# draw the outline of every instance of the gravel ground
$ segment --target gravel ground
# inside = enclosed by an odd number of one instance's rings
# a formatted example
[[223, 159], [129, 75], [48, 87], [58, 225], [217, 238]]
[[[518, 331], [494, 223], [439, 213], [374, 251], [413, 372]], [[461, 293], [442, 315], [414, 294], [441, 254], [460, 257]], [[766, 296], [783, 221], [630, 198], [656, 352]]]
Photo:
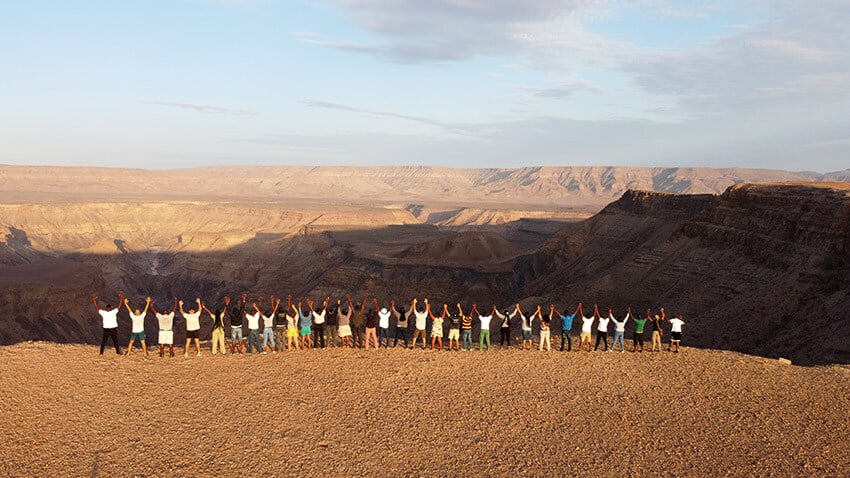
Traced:
[[850, 369], [840, 366], [805, 368], [735, 353], [686, 348], [680, 353], [570, 353], [509, 350], [442, 352], [397, 349], [364, 351], [336, 349], [288, 352], [258, 356], [211, 356], [207, 347], [201, 357], [144, 357], [139, 351], [127, 358], [108, 351], [101, 357], [93, 346], [28, 343], [0, 348], [0, 474], [14, 476], [360, 476], [434, 476], [438, 475], [505, 476], [848, 476], [850, 472]]

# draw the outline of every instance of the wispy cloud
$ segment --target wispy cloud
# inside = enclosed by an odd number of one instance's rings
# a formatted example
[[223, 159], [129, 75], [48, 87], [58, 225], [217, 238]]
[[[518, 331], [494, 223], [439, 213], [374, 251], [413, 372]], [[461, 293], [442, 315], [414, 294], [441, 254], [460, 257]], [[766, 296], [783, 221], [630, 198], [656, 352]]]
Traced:
[[145, 101], [144, 103], [193, 111], [206, 114], [215, 114], [237, 116], [256, 116], [258, 113], [252, 110], [241, 109], [219, 106], [198, 104], [177, 102], [149, 101]]
[[543, 87], [521, 86], [519, 88], [533, 96], [541, 98], [558, 99], [568, 98], [579, 92], [604, 93], [604, 89], [592, 82], [583, 80], [578, 80], [555, 87]]
[[425, 117], [372, 109], [354, 106], [333, 102], [317, 100], [302, 100], [301, 103], [314, 107], [338, 110], [368, 115], [379, 118], [398, 119], [427, 125], [439, 128], [452, 133], [472, 134], [474, 131], [468, 127], [445, 122]]

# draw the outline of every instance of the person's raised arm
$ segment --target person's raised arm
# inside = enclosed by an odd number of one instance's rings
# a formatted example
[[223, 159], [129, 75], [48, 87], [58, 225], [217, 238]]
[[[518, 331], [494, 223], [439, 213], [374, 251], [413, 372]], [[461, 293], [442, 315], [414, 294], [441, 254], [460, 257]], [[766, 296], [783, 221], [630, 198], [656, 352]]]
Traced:
[[550, 320], [553, 320], [557, 313], [558, 317], [560, 315], [557, 311], [554, 306], [554, 304], [550, 304]]
[[661, 315], [661, 319], [662, 321], [666, 321], [667, 319], [664, 307], [660, 308]]
[[598, 304], [595, 304], [594, 307], [594, 312], [593, 314], [594, 318], [599, 319], [601, 318], [598, 308]]
[[364, 293], [363, 301], [361, 302], [360, 307], [362, 309], [364, 309], [368, 299], [368, 293]]
[[330, 297], [328, 296], [326, 296], [326, 298], [323, 303], [323, 310], [327, 310], [330, 302]]
[[536, 316], [539, 318], [542, 318], [542, 310], [540, 305], [538, 305], [534, 314]]
[[476, 314], [481, 315], [477, 307], [477, 303], [474, 303], [470, 312], [470, 316], [472, 316]]
[[146, 297], [146, 302], [145, 307], [142, 313], [142, 315], [146, 315], [151, 305], [152, 301], [151, 297], [147, 296], [149, 297]]
[[378, 298], [373, 298], [373, 306], [375, 310], [376, 311], [378, 311], [380, 309], [378, 300], [376, 299]]
[[463, 311], [462, 307], [460, 303], [457, 303], [457, 307], [459, 314], [463, 317], [465, 316], [463, 312]]
[[493, 312], [500, 320], [504, 320], [506, 316], [506, 315], [501, 313], [495, 305], [494, 306]]
[[201, 306], [203, 310], [204, 311], [209, 315], [214, 318], [214, 315], [212, 311], [207, 307], [206, 303], [202, 303], [202, 306]]
[[198, 307], [197, 308], [196, 310], [199, 312], [201, 311], [202, 307], [202, 302], [200, 298], [201, 297], [197, 297], [196, 299], [196, 303]]
[[133, 312], [129, 304], [129, 299], [125, 298], [123, 302], [123, 304], [127, 311], [132, 314]]
[[448, 306], [445, 302], [442, 313], [442, 315], [441, 313], [443, 319], [444, 319], [450, 315], [448, 310]]
[[491, 315], [496, 315], [498, 312], [497, 306], [494, 304], [493, 303], [491, 311]]
[[390, 311], [393, 315], [396, 320], [399, 320], [401, 316], [400, 312], [396, 309], [394, 300], [391, 300], [390, 305]]
[[182, 315], [185, 315], [186, 313], [183, 308], [184, 302], [181, 300], [178, 301], [179, 307], [179, 309]]
[[633, 317], [633, 315], [631, 307], [628, 307], [627, 312], [626, 318], [628, 321], [628, 318]]
[[98, 295], [94, 294], [92, 295], [92, 299], [95, 310], [99, 312], [100, 308], [97, 301], [97, 296]]
[[178, 298], [175, 296], [174, 298], [173, 305], [171, 313], [176, 313], [178, 308]]
[[153, 301], [152, 302], [151, 300], [150, 305], [152, 311], [155, 315], [159, 313], [155, 307], [155, 305]]
[[428, 298], [425, 298], [424, 300], [426, 311], [429, 314], [431, 314], [431, 307]]
[[274, 302], [274, 308], [272, 312], [272, 316], [275, 316], [279, 307], [281, 301], [279, 300], [281, 299], [276, 299]]
[[255, 312], [255, 313], [259, 313], [261, 315], [263, 314], [258, 306], [257, 302], [253, 302], [255, 303], [252, 303], [252, 306]]

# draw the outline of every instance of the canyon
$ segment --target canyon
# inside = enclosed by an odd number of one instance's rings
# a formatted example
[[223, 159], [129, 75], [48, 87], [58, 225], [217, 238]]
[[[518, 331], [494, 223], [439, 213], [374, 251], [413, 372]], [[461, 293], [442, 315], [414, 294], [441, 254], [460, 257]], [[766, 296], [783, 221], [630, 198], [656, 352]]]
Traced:
[[[175, 295], [188, 300], [198, 296], [216, 306], [225, 295], [332, 298], [368, 293], [384, 301], [429, 296], [436, 303], [556, 304], [561, 310], [596, 303], [623, 316], [626, 306], [641, 314], [648, 308], [685, 316], [686, 345], [733, 350], [771, 357], [788, 357], [802, 364], [850, 362], [850, 326], [844, 312], [850, 305], [850, 225], [850, 200], [846, 172], [823, 175], [777, 171], [639, 168], [525, 168], [521, 170], [456, 170], [445, 168], [208, 168], [179, 171], [138, 171], [86, 168], [21, 167], [3, 166], [0, 213], [0, 344], [31, 340], [92, 343], [99, 339], [100, 326], [89, 299], [93, 292], [110, 302], [121, 289], [137, 304], [149, 295], [159, 304], [169, 304]], [[123, 319], [118, 333], [126, 335], [128, 326]]]

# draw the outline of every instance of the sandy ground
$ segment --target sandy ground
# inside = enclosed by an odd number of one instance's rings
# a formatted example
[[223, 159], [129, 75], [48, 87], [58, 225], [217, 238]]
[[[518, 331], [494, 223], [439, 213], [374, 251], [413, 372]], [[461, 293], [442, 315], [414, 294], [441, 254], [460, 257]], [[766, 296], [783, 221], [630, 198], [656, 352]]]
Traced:
[[140, 352], [125, 358], [110, 351], [101, 357], [93, 346], [28, 343], [0, 348], [0, 474], [14, 476], [434, 476], [438, 475], [503, 476], [847, 476], [850, 471], [850, 370], [840, 366], [805, 368], [730, 352], [686, 349], [681, 353], [571, 353], [507, 350], [462, 353], [413, 350], [356, 351], [335, 349], [234, 357], [211, 356], [206, 348], [202, 357], [144, 358]]

